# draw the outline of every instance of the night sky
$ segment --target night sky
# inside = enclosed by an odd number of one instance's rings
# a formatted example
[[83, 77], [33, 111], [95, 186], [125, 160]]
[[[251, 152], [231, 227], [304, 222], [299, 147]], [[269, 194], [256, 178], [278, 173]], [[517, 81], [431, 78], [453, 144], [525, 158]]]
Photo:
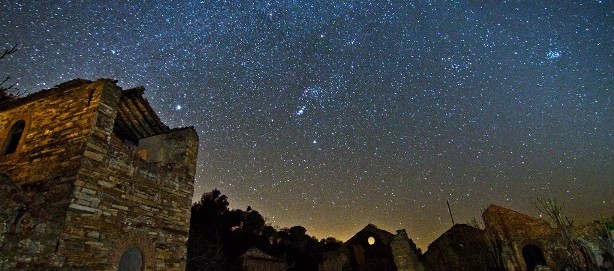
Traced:
[[19, 51], [0, 62], [0, 76], [10, 75], [22, 90], [38, 91], [74, 78], [115, 78], [123, 89], [144, 85], [145, 95], [165, 123], [172, 127], [195, 126], [201, 138], [194, 200], [216, 187], [228, 196], [233, 208], [255, 208], [277, 227], [301, 225], [318, 238], [332, 236], [346, 240], [370, 222], [390, 232], [403, 228], [423, 248], [452, 225], [445, 201], [449, 200], [456, 222], [467, 222], [492, 203], [538, 216], [529, 199], [536, 196], [559, 199], [566, 213], [579, 224], [614, 214], [614, 0], [549, 1], [347, 1], [349, 2], [275, 1], [158, 1], [129, 1], [6, 1], [0, 2], [0, 46], [19, 44]]

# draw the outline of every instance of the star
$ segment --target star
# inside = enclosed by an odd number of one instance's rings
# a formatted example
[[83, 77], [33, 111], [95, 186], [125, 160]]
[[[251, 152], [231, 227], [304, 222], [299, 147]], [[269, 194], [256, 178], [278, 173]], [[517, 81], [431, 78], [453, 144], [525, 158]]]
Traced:
[[333, 236], [344, 241], [369, 222], [391, 232], [404, 227], [423, 249], [449, 227], [445, 203], [448, 199], [462, 223], [480, 215], [480, 210], [493, 203], [531, 215], [536, 214], [528, 199], [533, 196], [554, 197], [562, 202], [567, 215], [580, 223], [613, 214], [614, 202], [610, 192], [614, 178], [611, 159], [614, 155], [614, 122], [611, 78], [614, 73], [612, 1], [563, 1], [537, 1], [399, 1], [332, 1], [315, 4], [310, 1], [196, 1], [136, 3], [121, 0], [111, 5], [94, 1], [6, 1], [0, 7], [1, 50], [18, 43], [18, 52], [0, 60], [0, 70], [24, 91], [33, 92], [75, 78], [114, 78], [124, 90], [143, 84], [148, 102], [168, 127], [194, 126], [200, 141], [194, 200], [216, 187], [228, 196], [232, 208], [253, 207], [279, 227], [304, 226], [310, 234], [322, 238]]

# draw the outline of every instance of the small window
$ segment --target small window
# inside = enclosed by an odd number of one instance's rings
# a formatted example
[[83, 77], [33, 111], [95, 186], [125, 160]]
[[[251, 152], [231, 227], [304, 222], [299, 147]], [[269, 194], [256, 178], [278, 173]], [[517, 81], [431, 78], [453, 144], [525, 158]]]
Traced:
[[12, 126], [7, 136], [7, 141], [6, 141], [2, 155], [12, 154], [16, 151], [25, 128], [25, 121], [21, 120], [19, 120]]

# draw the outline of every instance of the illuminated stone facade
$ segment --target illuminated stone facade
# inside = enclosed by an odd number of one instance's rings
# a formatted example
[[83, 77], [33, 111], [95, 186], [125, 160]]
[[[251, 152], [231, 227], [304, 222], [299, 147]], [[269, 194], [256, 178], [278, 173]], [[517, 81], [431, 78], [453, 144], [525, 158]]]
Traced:
[[192, 193], [199, 137], [193, 128], [170, 129], [162, 123], [143, 96], [143, 88], [123, 90], [113, 81], [104, 79], [93, 81], [76, 79], [25, 97], [0, 104], [0, 193], [0, 270], [117, 270], [122, 265], [145, 270], [184, 270]]

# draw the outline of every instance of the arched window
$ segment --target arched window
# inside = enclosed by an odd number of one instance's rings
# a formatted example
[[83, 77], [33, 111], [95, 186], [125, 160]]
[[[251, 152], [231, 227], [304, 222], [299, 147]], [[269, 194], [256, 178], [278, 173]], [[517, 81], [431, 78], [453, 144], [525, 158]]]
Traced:
[[15, 152], [16, 151], [25, 128], [25, 121], [21, 120], [19, 120], [12, 126], [7, 136], [7, 140], [6, 140], [2, 154], [3, 155], [11, 154]]
[[134, 247], [131, 247], [125, 251], [122, 256], [119, 266], [118, 271], [139, 271], [143, 270], [143, 256], [140, 251], [140, 250]]

